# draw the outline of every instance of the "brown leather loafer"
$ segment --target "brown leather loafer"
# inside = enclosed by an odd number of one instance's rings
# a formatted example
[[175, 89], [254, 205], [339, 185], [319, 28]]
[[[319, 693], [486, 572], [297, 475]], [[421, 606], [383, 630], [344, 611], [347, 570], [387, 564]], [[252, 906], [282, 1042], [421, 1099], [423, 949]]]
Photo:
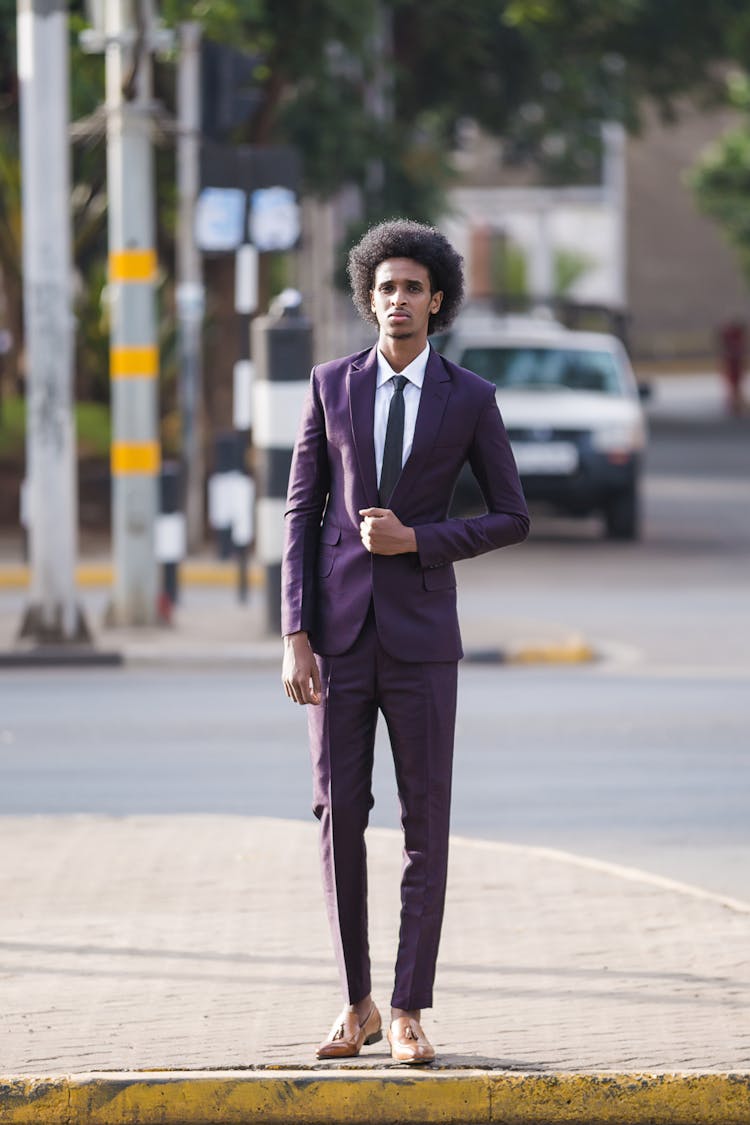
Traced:
[[400, 1017], [393, 1021], [387, 1035], [391, 1048], [392, 1059], [397, 1062], [418, 1065], [430, 1063], [435, 1059], [435, 1051], [426, 1036], [419, 1022], [415, 1019], [407, 1017]]
[[345, 1009], [334, 1023], [329, 1036], [317, 1049], [317, 1059], [338, 1059], [358, 1056], [363, 1045], [370, 1045], [383, 1039], [381, 1018], [377, 1008], [373, 1005], [364, 1023], [360, 1024], [356, 1013]]

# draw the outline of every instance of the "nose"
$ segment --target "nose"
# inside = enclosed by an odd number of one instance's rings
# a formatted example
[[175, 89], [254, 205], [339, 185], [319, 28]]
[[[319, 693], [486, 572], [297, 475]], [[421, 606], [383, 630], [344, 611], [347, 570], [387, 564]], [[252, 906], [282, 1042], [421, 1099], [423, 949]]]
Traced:
[[406, 304], [407, 297], [407, 293], [405, 289], [398, 288], [394, 290], [393, 297], [393, 303], [397, 306]]

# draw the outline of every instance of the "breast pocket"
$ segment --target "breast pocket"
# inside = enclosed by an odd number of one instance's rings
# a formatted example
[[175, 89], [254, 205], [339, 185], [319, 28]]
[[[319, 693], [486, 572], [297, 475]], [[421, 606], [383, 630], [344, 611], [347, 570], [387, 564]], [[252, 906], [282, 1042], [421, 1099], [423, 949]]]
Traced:
[[318, 558], [318, 575], [322, 578], [328, 577], [332, 571], [336, 555], [336, 550], [341, 538], [341, 529], [332, 524], [324, 524], [320, 530]]

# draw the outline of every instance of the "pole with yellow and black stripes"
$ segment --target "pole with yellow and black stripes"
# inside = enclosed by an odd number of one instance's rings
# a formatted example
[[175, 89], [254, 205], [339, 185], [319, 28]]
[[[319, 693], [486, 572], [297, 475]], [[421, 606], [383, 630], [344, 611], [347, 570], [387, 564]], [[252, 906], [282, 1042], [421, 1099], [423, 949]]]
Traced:
[[133, 0], [108, 0], [106, 45], [108, 218], [109, 222], [110, 362], [112, 414], [112, 443], [111, 450], [114, 580], [111, 616], [115, 625], [147, 625], [156, 622], [160, 572], [155, 551], [155, 527], [158, 510], [160, 459], [157, 382], [159, 367], [155, 289], [157, 271], [151, 110], [152, 88], [150, 43], [134, 33], [136, 24]]

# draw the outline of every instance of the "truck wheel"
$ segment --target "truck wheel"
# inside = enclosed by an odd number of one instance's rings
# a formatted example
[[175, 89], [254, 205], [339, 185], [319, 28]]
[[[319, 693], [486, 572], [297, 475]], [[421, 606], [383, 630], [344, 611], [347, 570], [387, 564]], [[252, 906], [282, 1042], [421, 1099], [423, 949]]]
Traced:
[[639, 539], [640, 533], [640, 517], [637, 488], [632, 486], [626, 490], [615, 493], [607, 501], [604, 512], [605, 517], [606, 537], [610, 539], [623, 541]]

